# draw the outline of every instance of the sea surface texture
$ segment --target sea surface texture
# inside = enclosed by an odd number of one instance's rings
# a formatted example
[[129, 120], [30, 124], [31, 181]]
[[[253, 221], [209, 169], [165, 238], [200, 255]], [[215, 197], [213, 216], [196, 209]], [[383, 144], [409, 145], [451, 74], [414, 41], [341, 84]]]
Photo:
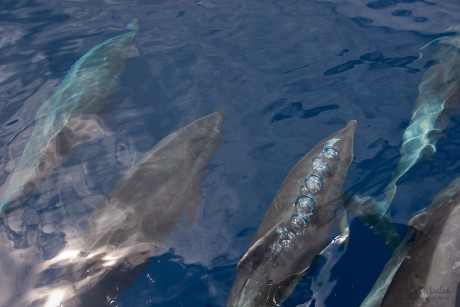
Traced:
[[[300, 1], [294, 0], [105, 0], [1, 0], [0, 8], [0, 185], [5, 185], [19, 163], [37, 122], [37, 111], [64, 79], [74, 63], [90, 49], [106, 40], [130, 31], [124, 27], [135, 18], [140, 27], [125, 55], [124, 70], [120, 73], [117, 86], [102, 109], [97, 109], [98, 124], [93, 133], [73, 147], [62, 161], [22, 197], [1, 219], [1, 232], [15, 250], [34, 251], [44, 259], [50, 259], [66, 246], [69, 238], [64, 229], [74, 228], [84, 231], [94, 213], [123, 177], [159, 141], [195, 120], [219, 110], [226, 113], [221, 142], [206, 168], [200, 189], [202, 194], [194, 222], [189, 224], [190, 212], [185, 211], [165, 241], [162, 249], [119, 297], [110, 301], [111, 306], [225, 306], [237, 272], [236, 265], [247, 249], [268, 207], [287, 174], [297, 161], [325, 137], [342, 128], [352, 119], [358, 122], [354, 142], [354, 156], [344, 186], [345, 195], [373, 196], [381, 201], [399, 160], [403, 134], [410, 121], [424, 73], [433, 63], [432, 57], [440, 48], [439, 39], [460, 25], [460, 2], [456, 0], [373, 0]], [[360, 306], [393, 251], [356, 217], [349, 212], [350, 236], [348, 248], [338, 248], [321, 255], [300, 282], [283, 306]], [[407, 232], [410, 218], [431, 203], [433, 197], [460, 174], [460, 112], [454, 112], [432, 155], [414, 165], [398, 182], [398, 189], [390, 207], [391, 216], [401, 237]], [[331, 240], [340, 233], [337, 227], [331, 235]], [[0, 255], [0, 264], [6, 256], [5, 250]]]

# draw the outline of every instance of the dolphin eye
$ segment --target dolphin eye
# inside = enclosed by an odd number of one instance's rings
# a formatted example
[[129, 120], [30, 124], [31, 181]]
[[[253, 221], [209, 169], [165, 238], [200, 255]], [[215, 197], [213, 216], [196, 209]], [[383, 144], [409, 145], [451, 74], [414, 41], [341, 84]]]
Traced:
[[294, 214], [291, 218], [291, 226], [295, 233], [298, 235], [304, 234], [307, 228], [309, 223], [306, 219], [302, 217], [297, 214]]
[[305, 180], [305, 184], [307, 188], [310, 192], [311, 194], [315, 195], [320, 192], [324, 184], [322, 178], [317, 175], [313, 174], [309, 174]]
[[295, 203], [296, 210], [298, 215], [305, 218], [306, 217], [313, 215], [316, 213], [316, 202], [312, 197], [305, 195], [306, 196], [303, 195], [298, 197]]
[[325, 161], [324, 163], [320, 157], [315, 157], [313, 160], [313, 174], [315, 174], [321, 177], [330, 177], [332, 174], [331, 168], [329, 166]]
[[339, 159], [340, 157], [339, 151], [331, 146], [325, 146], [322, 151], [322, 155], [323, 155], [328, 159], [332, 161], [335, 161]]

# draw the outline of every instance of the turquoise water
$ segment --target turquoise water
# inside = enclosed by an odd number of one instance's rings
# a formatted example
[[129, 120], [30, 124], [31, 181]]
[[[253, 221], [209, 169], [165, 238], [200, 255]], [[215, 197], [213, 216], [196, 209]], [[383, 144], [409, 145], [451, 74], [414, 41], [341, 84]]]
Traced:
[[[170, 133], [205, 115], [220, 109], [226, 113], [222, 141], [210, 164], [201, 186], [202, 197], [195, 224], [189, 229], [185, 215], [165, 242], [165, 251], [153, 259], [117, 301], [118, 306], [225, 306], [236, 272], [236, 263], [246, 250], [266, 210], [290, 168], [318, 142], [354, 119], [358, 122], [354, 145], [355, 155], [344, 188], [346, 194], [360, 193], [381, 198], [398, 162], [403, 132], [409, 123], [421, 80], [439, 46], [429, 43], [460, 23], [460, 4], [453, 0], [434, 2], [422, 1], [107, 1], [2, 1], [0, 5], [0, 180], [2, 185], [20, 159], [26, 143], [36, 124], [36, 113], [76, 61], [95, 45], [126, 31], [124, 26], [137, 17], [140, 29], [127, 53], [125, 68], [110, 104], [98, 112], [103, 120], [103, 131], [72, 150], [65, 160], [22, 200], [19, 208], [2, 219], [3, 235], [16, 250], [37, 250], [40, 257], [49, 258], [56, 254], [67, 242], [62, 229], [63, 224], [82, 227], [124, 174], [153, 146]], [[320, 257], [284, 305], [292, 306], [315, 302], [316, 306], [357, 306], [364, 299], [392, 251], [350, 214], [351, 234], [347, 251], [335, 251], [330, 258]], [[406, 224], [413, 214], [428, 205], [436, 194], [458, 176], [460, 168], [460, 116], [456, 114], [438, 143], [435, 155], [413, 167], [399, 182], [399, 188], [391, 207], [391, 213], [401, 235], [407, 231]]]

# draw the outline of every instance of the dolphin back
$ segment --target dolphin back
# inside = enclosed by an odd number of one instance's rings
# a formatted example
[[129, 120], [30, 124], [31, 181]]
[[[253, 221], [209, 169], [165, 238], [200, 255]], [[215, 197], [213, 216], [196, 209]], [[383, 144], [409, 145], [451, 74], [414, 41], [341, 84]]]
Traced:
[[222, 132], [223, 112], [219, 111], [206, 116], [171, 134], [154, 147], [125, 177], [112, 192], [106, 201], [94, 216], [84, 238], [84, 242], [88, 245], [88, 249], [93, 250], [109, 245], [119, 248], [142, 242], [152, 242], [161, 243], [187, 210], [191, 223], [201, 199], [200, 184], [208, 163], [219, 144]]
[[[382, 301], [382, 306], [423, 306], [433, 304], [433, 306], [458, 306], [460, 302], [460, 267], [459, 263], [460, 255], [460, 206], [460, 178], [457, 178], [448, 188], [441, 192], [435, 201], [429, 206], [425, 212], [420, 213], [412, 219], [410, 223], [415, 230], [415, 236], [413, 245], [395, 275]], [[454, 189], [456, 191], [454, 195], [448, 198]], [[444, 198], [442, 205], [438, 202]]]
[[458, 306], [460, 302], [459, 292], [460, 276], [460, 269], [458, 264], [460, 249], [460, 240], [458, 236], [460, 215], [460, 178], [457, 178], [445, 189], [438, 194], [427, 208], [414, 216], [409, 223], [411, 229], [386, 265], [371, 291], [362, 304], [361, 307], [394, 306]]
[[238, 273], [229, 298], [228, 306], [267, 306], [278, 305], [289, 295], [302, 273], [306, 271], [331, 238], [333, 228], [335, 224], [345, 212], [342, 206], [342, 186], [353, 156], [353, 136], [357, 121], [350, 121], [347, 127], [335, 133], [322, 141], [300, 160], [291, 170], [284, 181], [266, 213], [247, 252], [238, 264]]
[[[107, 295], [115, 297], [134, 280], [133, 276], [140, 274], [150, 258], [164, 251], [163, 243], [186, 213], [190, 224], [192, 223], [201, 199], [200, 185], [209, 161], [220, 143], [224, 114], [220, 111], [206, 116], [171, 134], [150, 150], [140, 162], [134, 166], [110, 194], [91, 219], [88, 228], [79, 240], [81, 250], [90, 255], [92, 259], [83, 258], [81, 262], [72, 266], [72, 275], [80, 284], [78, 301], [85, 306], [98, 306]], [[95, 273], [88, 276], [88, 271]]]

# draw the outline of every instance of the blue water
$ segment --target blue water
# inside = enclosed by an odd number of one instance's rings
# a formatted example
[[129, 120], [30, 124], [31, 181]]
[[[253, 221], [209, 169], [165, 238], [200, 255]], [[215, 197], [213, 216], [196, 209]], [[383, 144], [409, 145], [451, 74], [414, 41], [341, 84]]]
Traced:
[[[354, 119], [358, 121], [354, 147], [355, 153], [344, 188], [345, 193], [381, 196], [398, 161], [402, 134], [409, 122], [421, 79], [438, 47], [434, 44], [421, 48], [460, 22], [460, 5], [456, 0], [434, 1], [298, 1], [292, 0], [112, 1], [2, 0], [0, 6], [0, 184], [14, 167], [32, 130], [36, 111], [47, 98], [75, 61], [96, 44], [125, 31], [124, 27], [133, 17], [138, 19], [140, 30], [130, 51], [113, 106], [102, 114], [109, 135], [80, 145], [24, 202], [21, 214], [6, 220], [15, 232], [14, 241], [23, 242], [22, 248], [38, 243], [44, 254], [57, 252], [66, 242], [58, 230], [62, 222], [83, 223], [125, 172], [162, 138], [196, 119], [219, 109], [227, 113], [222, 142], [211, 162], [202, 186], [202, 201], [194, 225], [188, 229], [186, 216], [168, 240], [169, 251], [153, 259], [147, 268], [118, 300], [118, 306], [225, 306], [236, 272], [236, 264], [247, 248], [267, 208], [290, 168], [318, 142]], [[357, 306], [367, 294], [391, 254], [390, 250], [354, 217], [350, 215], [351, 231], [349, 249], [335, 253], [332, 262], [321, 256], [283, 306], [294, 306], [314, 301], [319, 306]], [[460, 173], [460, 117], [457, 113], [439, 143], [433, 157], [416, 165], [400, 182], [391, 212], [401, 234], [405, 233], [407, 222], [414, 213], [428, 205], [433, 197]], [[36, 240], [25, 240], [33, 235], [38, 235]], [[31, 207], [36, 211], [30, 218]]]

